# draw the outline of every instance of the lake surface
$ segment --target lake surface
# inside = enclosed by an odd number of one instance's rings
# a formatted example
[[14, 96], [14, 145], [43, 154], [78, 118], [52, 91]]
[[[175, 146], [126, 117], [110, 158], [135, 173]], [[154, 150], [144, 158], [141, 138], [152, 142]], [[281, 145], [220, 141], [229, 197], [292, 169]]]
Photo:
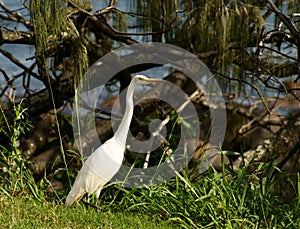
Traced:
[[[29, 59], [35, 55], [35, 50], [33, 46], [27, 45], [9, 44], [5, 44], [0, 47], [6, 50], [11, 53], [23, 64], [27, 67], [30, 67], [35, 61], [31, 59]], [[4, 56], [0, 53], [0, 64], [1, 68], [5, 70], [9, 77], [16, 76], [23, 71], [18, 67], [12, 63]], [[149, 76], [155, 76], [159, 78], [163, 78], [168, 73], [167, 68], [156, 68], [148, 71], [142, 72]], [[118, 9], [125, 11], [129, 9], [134, 12], [136, 6], [129, 1], [124, 1], [120, 0], [118, 5]], [[15, 0], [2, 0], [10, 9], [15, 10], [19, 9], [23, 7], [19, 1]], [[25, 91], [22, 84], [23, 77], [21, 77], [13, 82], [16, 89], [17, 95], [21, 96]], [[45, 87], [40, 81], [36, 80], [32, 77], [30, 83], [30, 88], [33, 90], [39, 90]], [[19, 25], [15, 23], [3, 24], [2, 21], [2, 26], [12, 30], [16, 28], [19, 30], [26, 30], [26, 27]], [[105, 1], [101, 1], [93, 0], [94, 7], [94, 11], [98, 10], [103, 9], [106, 5]], [[269, 18], [267, 22], [268, 29], [272, 29], [271, 25], [274, 19], [275, 18]], [[4, 86], [6, 83], [4, 77], [0, 77], [0, 85]], [[133, 36], [132, 38], [142, 42], [142, 36]], [[135, 23], [136, 19], [129, 17], [127, 18], [129, 19], [128, 23]], [[291, 49], [287, 49], [286, 52], [290, 54], [296, 50]], [[250, 94], [255, 94], [255, 92], [249, 88]], [[129, 32], [137, 32], [134, 30], [129, 30]], [[27, 12], [27, 10], [23, 10], [20, 12]], [[275, 94], [269, 93], [270, 96]], [[25, 15], [28, 19], [29, 15]]]
[[[21, 63], [27, 67], [30, 67], [35, 61], [27, 58], [34, 57], [35, 51], [34, 47], [29, 45], [11, 44], [5, 44], [0, 47], [13, 54], [15, 58], [17, 58]], [[9, 77], [15, 76], [22, 72], [22, 70], [8, 59], [0, 53], [0, 64], [1, 68], [5, 70]], [[23, 7], [19, 0], [2, 0], [4, 4], [12, 10], [22, 9]], [[0, 21], [3, 26], [9, 29], [13, 30], [16, 28], [21, 31], [27, 31], [27, 28], [21, 24], [19, 24], [12, 22], [8, 24], [4, 24], [3, 21]], [[25, 91], [22, 85], [23, 81], [22, 77], [21, 77], [14, 81], [14, 85], [18, 96], [21, 96]], [[33, 90], [39, 90], [45, 87], [43, 85], [39, 80], [37, 80], [32, 77], [30, 83], [30, 88]], [[126, 9], [131, 8], [132, 10], [135, 6], [129, 3], [132, 1], [123, 1], [121, 0], [118, 5], [118, 8], [121, 10], [126, 11]], [[98, 10], [103, 9], [106, 5], [105, 1], [93, 0], [94, 11]], [[6, 83], [4, 77], [0, 77], [0, 85], [5, 87]], [[141, 37], [132, 37], [137, 40], [141, 42]], [[29, 12], [25, 9], [20, 11], [23, 12]], [[28, 19], [29, 14], [26, 18]], [[37, 72], [36, 68], [34, 71]], [[130, 20], [135, 20], [134, 18]]]

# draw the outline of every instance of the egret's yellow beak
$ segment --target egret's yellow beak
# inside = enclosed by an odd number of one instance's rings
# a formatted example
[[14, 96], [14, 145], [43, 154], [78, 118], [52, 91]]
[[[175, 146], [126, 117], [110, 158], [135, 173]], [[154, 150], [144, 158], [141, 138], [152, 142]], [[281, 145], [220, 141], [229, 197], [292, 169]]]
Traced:
[[152, 83], [157, 82], [162, 82], [165, 80], [153, 78], [144, 78], [146, 79], [142, 79], [148, 82], [154, 82]]

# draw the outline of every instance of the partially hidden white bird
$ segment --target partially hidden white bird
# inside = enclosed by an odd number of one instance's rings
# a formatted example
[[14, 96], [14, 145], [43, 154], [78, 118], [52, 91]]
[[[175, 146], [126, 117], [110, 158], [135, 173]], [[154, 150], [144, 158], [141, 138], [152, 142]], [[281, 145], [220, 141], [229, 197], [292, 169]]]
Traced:
[[135, 75], [132, 79], [127, 91], [126, 98], [126, 106], [124, 115], [118, 128], [113, 137], [107, 141], [93, 152], [88, 158], [79, 172], [75, 180], [74, 184], [67, 197], [65, 205], [70, 206], [77, 202], [86, 194], [90, 195], [96, 193], [96, 207], [97, 205], [99, 196], [103, 187], [120, 169], [124, 156], [126, 141], [134, 109], [133, 96], [134, 90], [137, 86], [157, 82], [162, 82], [163, 80], [151, 78], [141, 75]]

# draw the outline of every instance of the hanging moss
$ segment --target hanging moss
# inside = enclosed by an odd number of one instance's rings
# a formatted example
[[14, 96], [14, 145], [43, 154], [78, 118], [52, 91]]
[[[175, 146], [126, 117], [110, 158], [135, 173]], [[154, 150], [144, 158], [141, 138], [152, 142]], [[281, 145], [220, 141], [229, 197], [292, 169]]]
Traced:
[[[39, 73], [44, 79], [51, 79], [49, 72], [48, 59], [52, 54], [49, 52], [58, 47], [58, 43], [66, 39], [70, 39], [72, 43], [71, 58], [75, 70], [74, 74], [75, 78], [75, 83], [78, 82], [88, 68], [88, 62], [87, 51], [84, 45], [77, 28], [73, 25], [72, 21], [68, 20], [67, 13], [67, 0], [53, 0], [49, 1], [41, 0], [31, 0], [30, 5], [30, 10], [31, 22], [34, 28], [36, 47], [36, 55]], [[78, 0], [74, 1], [77, 2], [81, 2]]]
[[45, 79], [49, 78], [47, 59], [48, 37], [49, 37], [47, 25], [47, 17], [48, 19], [47, 12], [48, 8], [47, 6], [47, 2], [45, 5], [44, 1], [38, 0], [32, 0], [30, 3], [30, 8], [31, 20], [34, 28], [36, 47], [36, 55], [39, 73], [41, 77]]
[[71, 62], [74, 67], [74, 76], [75, 76], [74, 80], [74, 84], [75, 88], [79, 84], [81, 79], [87, 70], [89, 66], [88, 59], [88, 55], [87, 50], [81, 37], [74, 24], [70, 21], [69, 26], [70, 24], [70, 28], [71, 38], [73, 44], [71, 50]]
[[[144, 26], [142, 27], [139, 32], [159, 32], [163, 29], [162, 27], [162, 20], [164, 23], [165, 27], [164, 29], [170, 29], [166, 28], [170, 23], [176, 16], [176, 11], [179, 7], [178, 0], [173, 0], [163, 1], [165, 10], [163, 13], [162, 1], [153, 0], [149, 0], [145, 1], [137, 0], [137, 12], [138, 14], [146, 16], [146, 18], [139, 18], [139, 24]], [[160, 34], [154, 34], [151, 36], [145, 37], [144, 41], [159, 41], [161, 36]], [[171, 30], [171, 31], [164, 35], [167, 42], [174, 38], [175, 28]]]

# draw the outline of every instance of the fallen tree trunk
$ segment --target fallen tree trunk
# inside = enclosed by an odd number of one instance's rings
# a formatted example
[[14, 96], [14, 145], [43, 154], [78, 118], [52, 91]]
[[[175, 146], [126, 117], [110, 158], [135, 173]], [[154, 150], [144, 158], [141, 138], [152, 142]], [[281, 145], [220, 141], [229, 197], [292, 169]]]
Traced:
[[[251, 171], [258, 169], [262, 162], [268, 166], [261, 170], [262, 176], [267, 176], [270, 180], [274, 179], [276, 186], [273, 187], [273, 191], [281, 195], [284, 200], [289, 201], [293, 199], [297, 194], [297, 175], [300, 171], [300, 113], [289, 117], [287, 123], [271, 138], [266, 140], [254, 149], [248, 150], [233, 163], [233, 170], [237, 172], [242, 167], [249, 167]], [[272, 167], [268, 167], [270, 162], [272, 163]]]

